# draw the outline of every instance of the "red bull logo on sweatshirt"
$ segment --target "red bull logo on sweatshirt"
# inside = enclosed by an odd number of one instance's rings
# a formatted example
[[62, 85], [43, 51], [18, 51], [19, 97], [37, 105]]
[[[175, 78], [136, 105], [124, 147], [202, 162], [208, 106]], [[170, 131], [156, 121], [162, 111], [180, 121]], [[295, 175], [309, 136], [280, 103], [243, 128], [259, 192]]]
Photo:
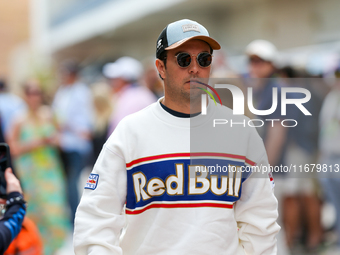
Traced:
[[183, 153], [183, 155], [177, 154], [161, 155], [139, 160], [127, 164], [127, 193], [126, 214], [138, 214], [152, 208], [173, 208], [214, 207], [232, 209], [234, 203], [240, 198], [242, 184], [249, 175], [243, 174], [239, 171], [229, 172], [223, 172], [211, 174], [207, 171], [197, 171], [197, 169], [204, 169], [204, 167], [197, 168], [196, 162], [201, 166], [217, 162], [220, 164], [233, 165], [237, 169], [244, 165], [255, 164], [244, 157], [236, 155], [222, 155], [214, 155], [214, 159], [205, 157], [192, 161], [188, 153]]

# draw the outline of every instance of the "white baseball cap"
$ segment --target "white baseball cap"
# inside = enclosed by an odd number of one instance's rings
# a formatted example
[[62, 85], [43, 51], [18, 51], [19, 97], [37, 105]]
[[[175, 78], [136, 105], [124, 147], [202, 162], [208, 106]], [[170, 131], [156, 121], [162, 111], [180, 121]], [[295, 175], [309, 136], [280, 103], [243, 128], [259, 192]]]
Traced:
[[156, 57], [160, 58], [162, 52], [179, 47], [179, 46], [188, 41], [193, 39], [197, 39], [202, 40], [209, 44], [213, 50], [219, 50], [221, 47], [218, 42], [209, 36], [209, 33], [206, 28], [197, 22], [187, 19], [183, 19], [169, 24], [163, 29], [157, 40], [156, 49]]
[[125, 56], [120, 58], [114, 62], [105, 64], [103, 68], [103, 72], [104, 76], [111, 79], [120, 78], [121, 78], [128, 81], [134, 81], [138, 80], [141, 76], [143, 72], [143, 67], [141, 63], [137, 60], [133, 58]]
[[245, 53], [249, 56], [253, 55], [257, 56], [262, 59], [269, 62], [275, 62], [277, 54], [277, 49], [271, 42], [264, 40], [253, 40], [246, 48], [246, 49]]

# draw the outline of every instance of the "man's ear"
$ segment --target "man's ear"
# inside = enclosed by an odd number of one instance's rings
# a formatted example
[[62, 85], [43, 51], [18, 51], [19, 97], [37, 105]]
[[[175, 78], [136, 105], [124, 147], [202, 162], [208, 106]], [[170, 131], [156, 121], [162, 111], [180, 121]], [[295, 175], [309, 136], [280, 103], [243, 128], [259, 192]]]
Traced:
[[156, 60], [155, 64], [159, 74], [162, 80], [163, 79], [164, 79], [166, 75], [165, 74], [165, 67], [163, 61], [159, 59], [156, 59]]

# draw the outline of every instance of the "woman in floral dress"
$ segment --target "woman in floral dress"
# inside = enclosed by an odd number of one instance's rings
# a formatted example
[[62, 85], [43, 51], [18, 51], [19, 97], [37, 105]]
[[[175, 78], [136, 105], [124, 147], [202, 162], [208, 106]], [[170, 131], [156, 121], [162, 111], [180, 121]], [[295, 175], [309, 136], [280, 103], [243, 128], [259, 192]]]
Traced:
[[42, 104], [42, 91], [36, 82], [28, 82], [24, 88], [25, 98], [29, 109], [27, 113], [16, 122], [12, 131], [10, 142], [12, 154], [15, 156], [15, 166], [23, 187], [25, 198], [28, 203], [27, 214], [37, 225], [44, 244], [44, 255], [54, 254], [57, 250], [63, 246], [66, 237], [70, 230], [70, 226], [65, 193], [65, 183], [62, 169], [57, 147], [58, 145], [58, 138], [50, 109]]

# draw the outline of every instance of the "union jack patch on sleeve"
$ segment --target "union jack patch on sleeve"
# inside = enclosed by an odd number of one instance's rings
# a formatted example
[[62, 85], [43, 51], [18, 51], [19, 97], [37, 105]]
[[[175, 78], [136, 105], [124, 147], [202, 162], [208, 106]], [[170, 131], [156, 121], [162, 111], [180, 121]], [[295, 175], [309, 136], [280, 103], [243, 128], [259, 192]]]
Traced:
[[98, 184], [99, 176], [100, 175], [91, 173], [86, 183], [85, 188], [86, 189], [88, 189], [95, 190]]

